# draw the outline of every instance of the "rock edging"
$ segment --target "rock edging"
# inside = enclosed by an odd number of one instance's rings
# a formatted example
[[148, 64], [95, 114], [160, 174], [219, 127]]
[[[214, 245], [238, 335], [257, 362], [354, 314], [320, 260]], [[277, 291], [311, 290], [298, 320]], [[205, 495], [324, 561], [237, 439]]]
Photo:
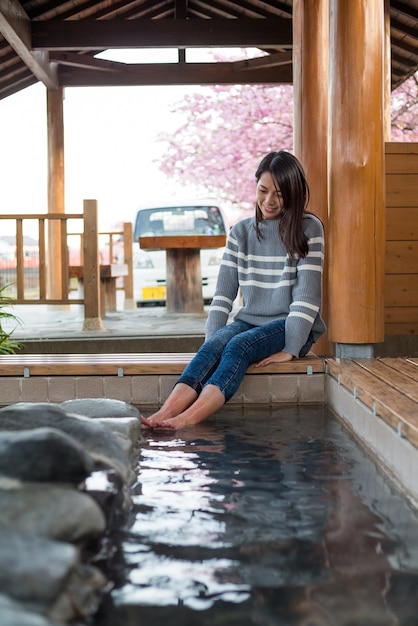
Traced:
[[20, 403], [0, 409], [0, 623], [9, 626], [57, 626], [75, 621], [80, 624], [96, 611], [104, 594], [113, 586], [98, 563], [105, 561], [111, 550], [111, 532], [126, 521], [131, 505], [130, 492], [135, 486], [136, 476], [134, 466], [141, 440], [140, 429], [140, 413], [136, 407], [117, 400], [92, 398], [81, 400], [70, 400], [60, 404], [44, 403]]

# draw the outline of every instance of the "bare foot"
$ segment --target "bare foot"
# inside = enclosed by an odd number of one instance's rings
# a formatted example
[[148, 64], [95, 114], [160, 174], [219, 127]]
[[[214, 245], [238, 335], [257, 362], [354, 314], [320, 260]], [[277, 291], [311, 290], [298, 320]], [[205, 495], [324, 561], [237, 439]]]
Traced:
[[160, 424], [170, 421], [169, 420], [169, 418], [155, 416], [153, 415], [148, 418], [141, 417], [141, 426], [146, 429], [160, 428]]
[[153, 428], [158, 429], [163, 429], [178, 430], [182, 428], [194, 425], [205, 419], [201, 417], [196, 415], [182, 415], [171, 419], [159, 420], [153, 423]]
[[172, 431], [176, 429], [176, 426], [171, 422], [174, 420], [165, 420], [167, 421], [162, 421], [154, 423], [152, 427], [153, 429], [160, 430], [170, 430]]
[[184, 422], [184, 425], [187, 426], [186, 420], [181, 418], [168, 418], [160, 417], [152, 415], [148, 418], [141, 417], [141, 426], [146, 429], [169, 429], [171, 430], [182, 427], [179, 424]]
[[170, 395], [161, 407], [154, 413], [147, 418], [142, 417], [142, 423], [145, 428], [153, 428], [163, 422], [171, 420], [182, 413], [190, 407], [197, 398], [197, 392], [186, 384], [182, 383], [178, 383], [174, 388]]
[[[225, 402], [225, 397], [218, 387], [208, 384], [204, 388], [199, 397], [192, 402], [188, 402], [188, 408], [175, 414], [169, 402], [165, 403], [161, 409], [146, 419], [144, 419], [144, 426], [159, 429], [170, 429], [175, 430], [196, 424], [206, 419], [223, 406]], [[197, 395], [192, 389], [192, 395], [188, 390], [188, 400]], [[177, 396], [181, 395], [184, 396], [184, 391], [180, 388]], [[190, 390], [184, 383], [183, 387]], [[185, 401], [182, 401], [183, 406]]]
[[189, 425], [186, 419], [182, 418], [167, 418], [161, 417], [159, 419], [157, 415], [153, 415], [148, 418], [141, 416], [141, 424], [142, 428], [147, 429], [169, 430], [173, 430]]

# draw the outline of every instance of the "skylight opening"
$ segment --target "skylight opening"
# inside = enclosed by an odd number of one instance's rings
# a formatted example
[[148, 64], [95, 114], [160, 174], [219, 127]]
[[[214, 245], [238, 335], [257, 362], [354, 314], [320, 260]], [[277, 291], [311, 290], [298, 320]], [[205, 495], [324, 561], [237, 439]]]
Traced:
[[[143, 64], [174, 63], [178, 62], [178, 48], [147, 48], [145, 49], [108, 49], [94, 56], [99, 59], [129, 64]], [[257, 48], [187, 48], [185, 52], [186, 63], [209, 63], [214, 62], [214, 57], [220, 57], [228, 61], [243, 60], [263, 56], [266, 54]]]

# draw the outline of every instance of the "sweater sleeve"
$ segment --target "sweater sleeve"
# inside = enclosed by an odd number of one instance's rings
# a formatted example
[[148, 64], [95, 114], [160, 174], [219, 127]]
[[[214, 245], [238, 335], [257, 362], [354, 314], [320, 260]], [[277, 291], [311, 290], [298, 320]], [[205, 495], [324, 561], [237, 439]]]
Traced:
[[207, 339], [218, 329], [226, 325], [236, 297], [238, 292], [238, 241], [236, 235], [236, 229], [234, 226], [228, 237], [224, 253], [221, 262], [214, 296], [209, 311], [205, 332]]
[[322, 299], [322, 278], [324, 258], [324, 234], [322, 224], [319, 219], [314, 216], [308, 216], [305, 221], [305, 232], [308, 238], [308, 255], [304, 258], [298, 258], [296, 266], [296, 280], [292, 290], [292, 299], [286, 320], [285, 333], [285, 346], [283, 350], [297, 358], [301, 349], [307, 341], [316, 319], [320, 316]]

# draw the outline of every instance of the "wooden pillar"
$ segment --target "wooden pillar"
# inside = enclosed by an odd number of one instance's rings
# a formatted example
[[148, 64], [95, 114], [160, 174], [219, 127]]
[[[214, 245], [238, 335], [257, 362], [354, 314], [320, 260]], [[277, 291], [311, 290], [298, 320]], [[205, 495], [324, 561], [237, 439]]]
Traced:
[[385, 238], [383, 118], [384, 6], [381, 0], [358, 1], [330, 0], [330, 33], [329, 186], [329, 288], [330, 292], [329, 339], [336, 343], [336, 356], [373, 356], [373, 344], [384, 340], [384, 321], [383, 298]]
[[83, 245], [83, 269], [84, 291], [84, 317], [83, 330], [104, 330], [101, 316], [100, 295], [100, 267], [99, 256], [98, 233], [97, 200], [84, 200], [84, 222]]
[[384, 96], [384, 124], [383, 122], [384, 142], [391, 142], [391, 45], [390, 22], [390, 0], [385, 0], [384, 9], [385, 30], [384, 35], [384, 82], [383, 86]]
[[[65, 213], [64, 188], [64, 133], [63, 110], [63, 88], [55, 90], [47, 89], [47, 123], [48, 145], [48, 213]], [[61, 241], [61, 225], [60, 220], [48, 220], [48, 261], [47, 284], [48, 297], [52, 299], [60, 299], [62, 295]]]
[[129, 310], [136, 309], [136, 303], [134, 298], [133, 279], [133, 232], [132, 223], [126, 221], [123, 225], [124, 257], [123, 262], [128, 266], [128, 273], [126, 277], [124, 277], [124, 310]]
[[[304, 167], [310, 189], [310, 210], [323, 221], [325, 233], [325, 257], [323, 281], [323, 317], [326, 323], [328, 319], [328, 252], [327, 248], [328, 196], [327, 170], [328, 158], [328, 103], [329, 15], [329, 0], [294, 0], [293, 7], [293, 78], [294, 100], [294, 151]], [[332, 348], [325, 335], [313, 348], [316, 354], [329, 356], [332, 352]]]

